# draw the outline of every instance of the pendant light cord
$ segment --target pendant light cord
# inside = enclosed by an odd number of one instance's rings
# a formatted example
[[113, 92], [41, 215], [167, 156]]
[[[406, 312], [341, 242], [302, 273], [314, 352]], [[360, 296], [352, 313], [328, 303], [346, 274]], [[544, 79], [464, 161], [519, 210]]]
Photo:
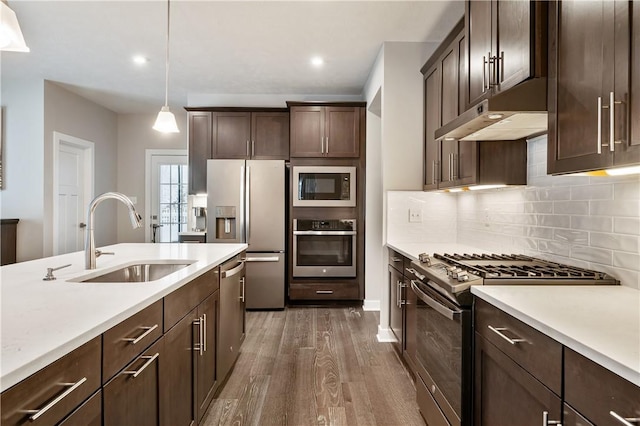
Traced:
[[167, 0], [167, 20], [166, 43], [166, 51], [165, 70], [166, 68], [165, 77], [165, 106], [168, 106], [168, 96], [169, 62], [169, 43], [170, 37], [169, 39], [170, 27], [170, 0]]

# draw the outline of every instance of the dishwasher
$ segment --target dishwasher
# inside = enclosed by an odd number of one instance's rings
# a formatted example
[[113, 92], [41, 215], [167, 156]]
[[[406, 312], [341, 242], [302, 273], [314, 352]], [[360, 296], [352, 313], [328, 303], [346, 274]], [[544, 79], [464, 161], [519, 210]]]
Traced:
[[238, 356], [240, 347], [245, 337], [245, 289], [246, 271], [244, 259], [247, 255], [243, 252], [229, 260], [220, 266], [220, 324], [226, 324], [219, 329], [218, 342], [217, 370], [219, 379], [224, 379], [235, 362]]

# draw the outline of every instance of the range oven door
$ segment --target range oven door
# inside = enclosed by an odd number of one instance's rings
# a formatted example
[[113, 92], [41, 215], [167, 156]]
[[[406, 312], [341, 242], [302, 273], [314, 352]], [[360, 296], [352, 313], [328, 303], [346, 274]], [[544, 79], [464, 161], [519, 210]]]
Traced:
[[411, 280], [411, 288], [417, 297], [416, 319], [417, 336], [416, 357], [418, 373], [439, 409], [441, 413], [428, 413], [430, 417], [437, 415], [446, 417], [446, 422], [452, 425], [471, 425], [472, 401], [471, 385], [472, 375], [472, 347], [471, 310], [457, 305], [439, 293], [427, 283], [420, 280]]
[[293, 231], [293, 277], [356, 277], [356, 231]]

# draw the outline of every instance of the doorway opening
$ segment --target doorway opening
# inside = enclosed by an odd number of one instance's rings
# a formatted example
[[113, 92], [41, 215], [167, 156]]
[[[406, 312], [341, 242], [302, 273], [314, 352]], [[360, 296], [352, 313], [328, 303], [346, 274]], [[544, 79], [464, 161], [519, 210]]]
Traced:
[[188, 229], [188, 175], [187, 154], [186, 150], [146, 150], [146, 172], [147, 180], [146, 211], [149, 225], [145, 232], [145, 241], [158, 243], [167, 242], [178, 242], [179, 233]]

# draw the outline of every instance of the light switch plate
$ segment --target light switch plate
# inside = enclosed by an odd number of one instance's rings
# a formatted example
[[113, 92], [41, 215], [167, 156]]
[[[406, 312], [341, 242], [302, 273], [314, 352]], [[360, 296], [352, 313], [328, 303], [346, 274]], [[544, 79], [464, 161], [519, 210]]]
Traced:
[[409, 211], [409, 222], [413, 223], [417, 223], [422, 222], [422, 210], [420, 209], [414, 208], [410, 208]]

